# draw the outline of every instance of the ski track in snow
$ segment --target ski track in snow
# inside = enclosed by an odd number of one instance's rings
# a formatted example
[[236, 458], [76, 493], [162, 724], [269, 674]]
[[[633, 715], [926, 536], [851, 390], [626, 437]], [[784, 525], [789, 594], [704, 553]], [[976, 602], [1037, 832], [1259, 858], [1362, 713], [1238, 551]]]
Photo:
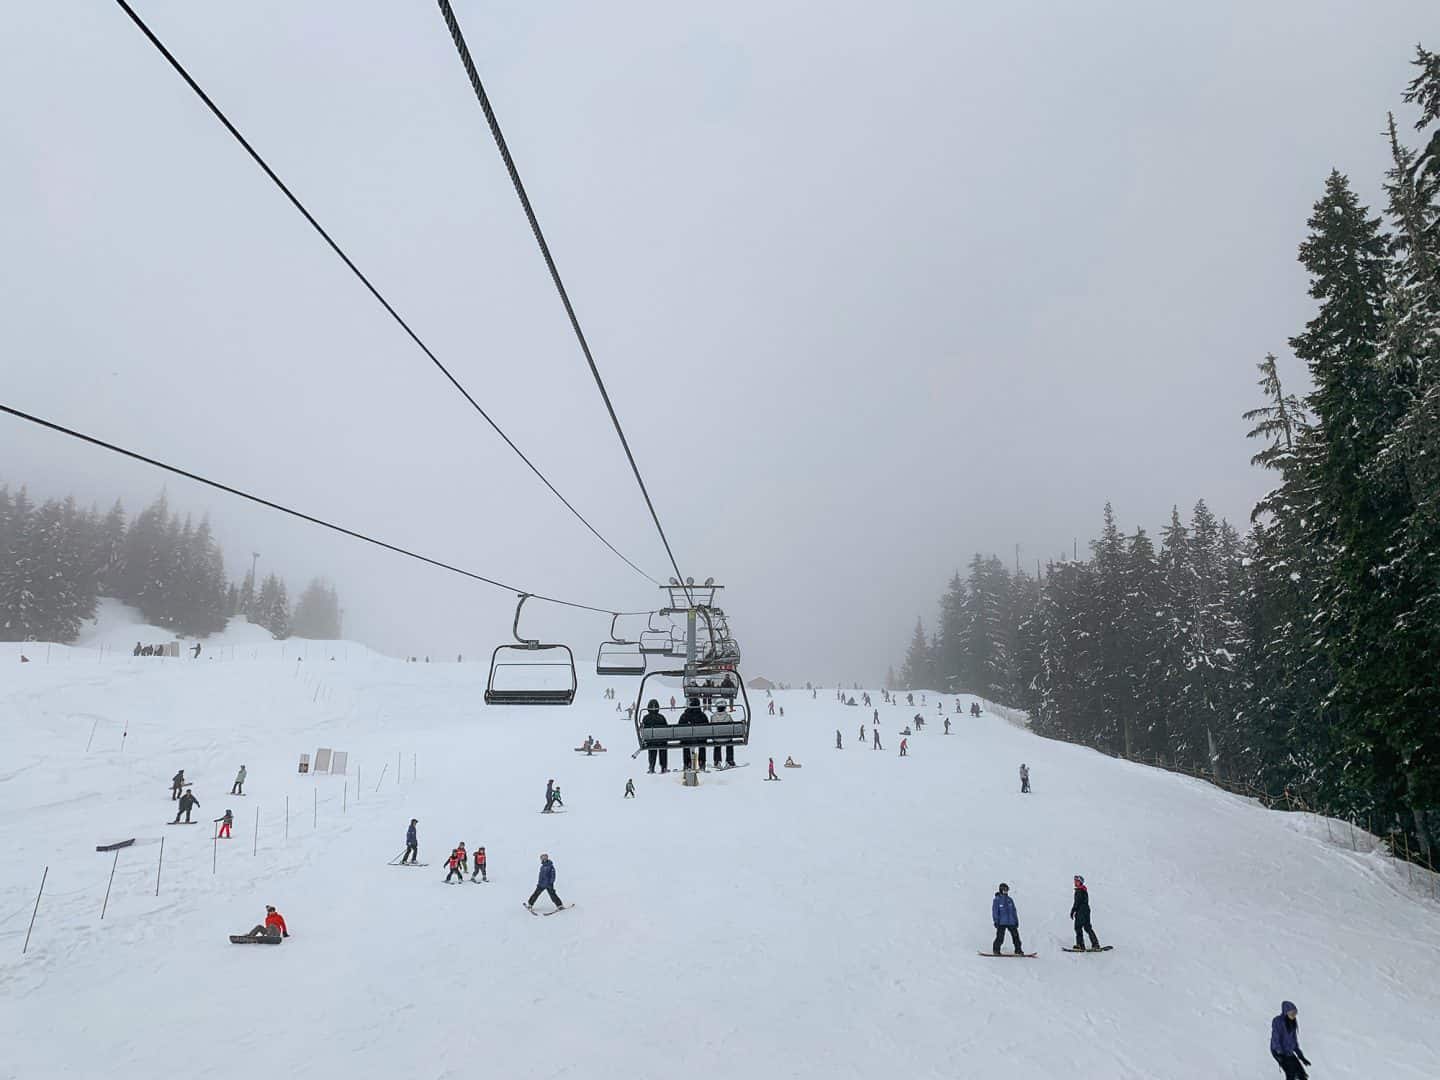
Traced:
[[[909, 738], [910, 758], [856, 743], [857, 710], [799, 691], [777, 693], [786, 718], [768, 716], [759, 692], [747, 770], [706, 774], [692, 790], [630, 758], [634, 729], [601, 693], [636, 681], [585, 677], [574, 708], [486, 708], [484, 665], [400, 664], [350, 644], [348, 663], [248, 657], [137, 659], [66, 650], [64, 662], [19, 665], [0, 654], [0, 727], [7, 735], [0, 803], [0, 1077], [149, 1077], [175, 1068], [213, 1080], [274, 1076], [345, 1077], [786, 1077], [1233, 1078], [1271, 1075], [1267, 1023], [1287, 996], [1301, 1006], [1302, 1041], [1320, 1076], [1440, 1076], [1439, 907], [1417, 895], [1391, 860], [1327, 841], [1323, 821], [1268, 811], [1203, 783], [1038, 738], [994, 716], [951, 718]], [[999, 880], [1010, 882], [1031, 961], [988, 960], [990, 899]], [[1091, 886], [1096, 929], [1110, 954], [1068, 956], [1070, 876], [1079, 871]], [[444, 854], [459, 840], [488, 847], [490, 885], [442, 887]], [[577, 907], [552, 920], [524, 913], [542, 849], [556, 860], [560, 897]], [[294, 935], [280, 948], [235, 948], [225, 938], [261, 920], [266, 902], [279, 906]], [[350, 752], [349, 778], [298, 776], [297, 758], [323, 745]], [[171, 828], [170, 775], [183, 766], [200, 800], [196, 826]], [[409, 817], [420, 818], [422, 870], [392, 869]], [[98, 916], [113, 858], [93, 847], [126, 837], [104, 922]], [[19, 952], [43, 866], [51, 867], [28, 955]], [[548, 777], [564, 788], [566, 815], [537, 815]], [[764, 784], [764, 759], [790, 754], [806, 767]], [[235, 810], [234, 839], [212, 848], [211, 819]], [[593, 733], [613, 750], [587, 759], [571, 749]], [[881, 706], [885, 730], [897, 729], [916, 709]], [[240, 763], [249, 767], [245, 799], [227, 795]], [[1018, 794], [1018, 762], [1031, 766], [1034, 794]], [[166, 837], [161, 892], [154, 896], [159, 837]], [[635, 777], [638, 799], [622, 799], [625, 778]]]

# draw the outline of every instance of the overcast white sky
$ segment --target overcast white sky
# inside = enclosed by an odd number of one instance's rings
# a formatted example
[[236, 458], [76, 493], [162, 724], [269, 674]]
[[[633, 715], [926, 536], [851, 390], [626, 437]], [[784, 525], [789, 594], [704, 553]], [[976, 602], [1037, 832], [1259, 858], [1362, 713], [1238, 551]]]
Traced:
[[[976, 549], [1033, 564], [1093, 535], [1107, 498], [1127, 529], [1201, 498], [1239, 524], [1262, 489], [1238, 414], [1255, 403], [1253, 363], [1296, 331], [1309, 312], [1294, 251], [1328, 169], [1341, 168], [1377, 203], [1386, 109], [1398, 108], [1414, 43], [1440, 40], [1434, 0], [1154, 3], [1148, 0], [874, 3], [760, 0], [708, 5], [640, 0], [458, 0], [456, 9], [685, 573], [722, 580], [750, 673], [792, 680], [875, 679], [900, 658], [912, 623]], [[0, 41], [0, 400], [493, 576], [607, 607], [652, 607], [660, 594], [601, 546], [540, 486], [377, 307], [109, 0], [9, 4]], [[439, 15], [433, 3], [136, 0], [138, 10], [482, 403], [603, 533], [658, 578], [669, 570]], [[297, 585], [318, 572], [335, 578], [347, 610], [347, 633], [393, 653], [480, 654], [508, 634], [512, 601], [500, 594], [171, 479], [176, 507], [211, 514], [237, 577], [252, 550]], [[138, 507], [168, 482], [162, 475], [0, 419], [0, 481]], [[572, 637], [590, 659], [605, 621], [537, 609], [529, 628]]]

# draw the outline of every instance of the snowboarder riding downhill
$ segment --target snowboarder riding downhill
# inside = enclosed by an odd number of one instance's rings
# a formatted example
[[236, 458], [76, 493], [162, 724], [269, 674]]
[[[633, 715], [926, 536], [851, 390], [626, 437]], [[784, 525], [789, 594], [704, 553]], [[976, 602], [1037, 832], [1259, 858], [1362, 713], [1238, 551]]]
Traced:
[[1289, 1001], [1283, 1001], [1280, 1014], [1272, 1019], [1270, 1049], [1273, 1056], [1284, 1072], [1285, 1080], [1309, 1080], [1305, 1067], [1311, 1065], [1298, 1044], [1298, 1025], [1296, 1005]]
[[991, 951], [996, 955], [1000, 955], [1003, 941], [1007, 930], [1011, 937], [1016, 955], [1023, 955], [1023, 949], [1018, 932], [1018, 915], [1014, 902], [1010, 897], [1008, 884], [1001, 882], [992, 901], [992, 918], [996, 931]]
[[192, 809], [200, 804], [188, 787], [179, 799], [176, 818], [171, 824], [180, 824], [182, 813], [186, 823], [190, 823]]
[[1088, 934], [1092, 949], [1099, 950], [1100, 946], [1097, 935], [1091, 926], [1090, 904], [1088, 893], [1083, 876], [1078, 874], [1073, 877], [1074, 895], [1070, 916], [1074, 921], [1076, 942], [1075, 949], [1082, 951], [1085, 947], [1082, 934]]

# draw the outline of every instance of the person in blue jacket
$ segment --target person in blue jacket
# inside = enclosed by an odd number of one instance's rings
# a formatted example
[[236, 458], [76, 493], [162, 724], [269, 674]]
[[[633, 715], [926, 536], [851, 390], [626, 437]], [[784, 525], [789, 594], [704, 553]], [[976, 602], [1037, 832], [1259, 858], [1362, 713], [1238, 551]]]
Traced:
[[418, 858], [418, 848], [417, 829], [418, 819], [411, 819], [406, 834], [406, 847], [400, 864], [405, 865], [416, 862]]
[[564, 906], [555, 889], [556, 869], [547, 853], [542, 853], [537, 886], [525, 906], [530, 909], [543, 892], [548, 892], [549, 897], [559, 911]]
[[1023, 955], [1023, 949], [1018, 932], [1018, 916], [1014, 901], [1010, 898], [1008, 884], [1001, 882], [992, 901], [992, 920], [996, 929], [992, 950], [995, 955], [1000, 955], [1005, 934], [1007, 929], [1011, 937], [1016, 955]]
[[1286, 1080], [1309, 1080], [1305, 1067], [1311, 1064], [1302, 1052], [1298, 1043], [1298, 1024], [1296, 1007], [1291, 1001], [1283, 1001], [1281, 1013], [1272, 1019], [1270, 1047], [1271, 1053], [1284, 1072]]

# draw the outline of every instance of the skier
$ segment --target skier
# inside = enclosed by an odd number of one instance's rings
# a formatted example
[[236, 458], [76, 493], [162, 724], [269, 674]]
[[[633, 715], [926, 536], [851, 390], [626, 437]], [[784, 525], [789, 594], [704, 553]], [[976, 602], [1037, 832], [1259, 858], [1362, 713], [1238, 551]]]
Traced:
[[[669, 726], [660, 710], [658, 700], [652, 698], [646, 705], [647, 710], [641, 721], [641, 726], [647, 728], [661, 728]], [[658, 756], [662, 773], [668, 773], [668, 749], [664, 747], [652, 747], [648, 747], [648, 772], [654, 774]]]
[[265, 920], [251, 929], [244, 937], [255, 939], [273, 937], [289, 937], [288, 928], [284, 919], [274, 906], [267, 905]]
[[477, 877], [483, 882], [488, 882], [487, 867], [487, 858], [485, 848], [482, 844], [476, 848], [473, 860], [474, 869], [471, 878], [472, 883]]
[[633, 779], [627, 779], [624, 794], [624, 798], [634, 798], [636, 794]]
[[444, 883], [450, 883], [452, 876], [463, 884], [464, 876], [461, 866], [462, 857], [461, 849], [457, 847], [446, 860], [448, 871]]
[[914, 703], [914, 697], [913, 693], [907, 693], [907, 704], [913, 707]]
[[876, 729], [872, 729], [873, 741], [872, 750], [879, 750], [884, 749], [880, 742], [880, 738], [877, 727]]
[[180, 769], [172, 779], [172, 800], [178, 800], [181, 796], [181, 792], [186, 783], [183, 769]]
[[1308, 1075], [1304, 1068], [1311, 1065], [1298, 1044], [1298, 1023], [1296, 1006], [1291, 1001], [1283, 1001], [1281, 1013], [1272, 1019], [1270, 1049], [1273, 1056], [1284, 1072], [1285, 1080], [1307, 1080]]
[[238, 772], [232, 788], [231, 795], [243, 795], [243, 785], [247, 776], [247, 771], [246, 766], [242, 764]]
[[460, 858], [460, 869], [463, 874], [469, 872], [469, 857], [464, 843], [460, 842], [457, 846], [456, 850], [458, 851]]
[[221, 819], [214, 819], [220, 826], [217, 834], [217, 838], [231, 839], [231, 829], [233, 822], [233, 814], [231, 810], [227, 808]]
[[555, 783], [553, 779], [547, 781], [545, 806], [541, 813], [549, 813], [553, 812], [553, 806], [558, 797], [556, 793]]
[[563, 807], [564, 805], [561, 795], [561, 790], [558, 784], [553, 787], [553, 806]]
[[862, 722], [859, 728], [859, 741], [862, 745], [865, 741], [865, 728]]
[[835, 746], [836, 749], [843, 749], [842, 740], [840, 729], [836, 729], [835, 735], [836, 739]]
[[773, 700], [771, 700], [768, 705], [768, 714], [773, 716], [775, 713], [775, 704]]
[[1020, 767], [1021, 793], [1030, 793], [1029, 771], [1027, 765], [1022, 763]]
[[944, 734], [950, 734], [951, 722], [947, 717], [944, 722]]
[[873, 709], [872, 722], [878, 725], [879, 721], [879, 716], [878, 709]]
[[188, 786], [178, 800], [177, 814], [172, 824], [180, 823], [182, 813], [186, 824], [190, 823], [192, 808], [201, 805]]
[[899, 752], [899, 756], [908, 756], [908, 739], [902, 738], [900, 743]]
[[773, 757], [768, 759], [768, 773], [767, 780], [777, 780], [781, 779], [776, 775], [774, 761]]
[[525, 905], [527, 909], [533, 910], [534, 902], [538, 899], [542, 892], [547, 892], [557, 911], [562, 910], [564, 905], [555, 890], [556, 870], [548, 854], [542, 853], [540, 857], [541, 863], [536, 888]]
[[1005, 934], [1008, 930], [1014, 946], [1014, 954], [1023, 956], [1023, 949], [1018, 932], [1018, 914], [1014, 903], [1009, 894], [1009, 886], [1002, 881], [992, 901], [992, 920], [996, 929], [996, 933], [992, 948], [994, 955], [1000, 955]]
[[1092, 950], [1100, 950], [1100, 944], [1097, 936], [1091, 925], [1090, 902], [1083, 876], [1078, 874], [1073, 877], [1074, 891], [1074, 898], [1070, 915], [1074, 922], [1077, 951], [1085, 948], [1082, 933], [1088, 934]]
[[201, 644], [197, 641], [193, 647], [193, 651], [192, 658], [196, 658], [200, 655], [201, 649]]
[[412, 818], [407, 829], [406, 838], [406, 847], [399, 865], [414, 864], [418, 859], [418, 846], [417, 829], [418, 819]]

